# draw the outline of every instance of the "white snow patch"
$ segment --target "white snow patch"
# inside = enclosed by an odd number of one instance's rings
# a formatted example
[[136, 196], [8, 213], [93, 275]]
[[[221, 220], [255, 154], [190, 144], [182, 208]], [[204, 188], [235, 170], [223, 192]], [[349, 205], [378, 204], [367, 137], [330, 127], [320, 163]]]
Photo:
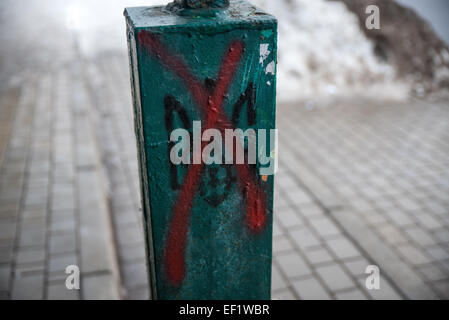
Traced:
[[379, 98], [403, 100], [408, 96], [409, 89], [408, 85], [395, 79], [395, 72], [390, 65], [380, 62], [374, 54], [373, 45], [365, 36], [360, 28], [357, 17], [347, 9], [343, 3], [323, 0], [277, 0], [251, 0], [251, 2], [277, 17], [279, 25], [278, 78], [278, 96], [280, 101], [289, 101], [311, 99], [322, 97], [362, 95]]
[[[280, 101], [303, 99], [314, 99], [318, 97], [351, 96], [355, 94], [371, 95], [380, 98], [399, 98], [407, 96], [409, 88], [397, 81], [392, 67], [378, 61], [373, 52], [373, 46], [360, 29], [357, 18], [341, 2], [322, 0], [249, 0], [251, 2], [277, 17], [279, 22], [278, 93]], [[88, 56], [113, 50], [126, 50], [126, 35], [124, 18], [122, 14], [124, 7], [144, 5], [166, 5], [170, 0], [119, 0], [111, 1], [101, 0], [89, 2], [88, 6], [84, 0], [71, 0], [69, 9], [63, 11], [62, 19], [67, 19], [68, 27], [76, 28], [80, 43], [81, 51]], [[261, 58], [265, 64], [268, 58], [268, 47], [261, 46]], [[442, 52], [442, 60], [449, 61], [449, 52]], [[61, 7], [67, 7], [67, 2], [61, 1]], [[267, 71], [275, 71], [272, 66]], [[102, 19], [96, 19], [100, 14]]]

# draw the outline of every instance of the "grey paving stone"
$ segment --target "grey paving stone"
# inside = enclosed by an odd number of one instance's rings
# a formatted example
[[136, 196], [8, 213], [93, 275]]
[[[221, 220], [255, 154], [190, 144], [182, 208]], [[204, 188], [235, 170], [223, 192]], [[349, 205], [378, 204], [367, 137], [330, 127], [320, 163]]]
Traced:
[[20, 193], [16, 191], [11, 191], [7, 190], [0, 193], [0, 201], [3, 203], [15, 203], [20, 202], [21, 198], [21, 193]]
[[25, 210], [22, 214], [22, 218], [25, 222], [26, 221], [29, 219], [44, 219], [47, 215], [47, 209], [45, 208], [36, 208], [38, 209], [33, 209]]
[[293, 231], [290, 232], [291, 236], [296, 245], [297, 246], [302, 250], [304, 250], [308, 248], [316, 247], [321, 245], [321, 241], [307, 228], [301, 228], [301, 229]]
[[15, 238], [16, 232], [16, 223], [14, 222], [8, 222], [2, 221], [0, 224], [0, 241], [5, 240], [10, 240]]
[[384, 224], [386, 225], [378, 226], [377, 229], [376, 229], [380, 236], [386, 241], [390, 244], [395, 244], [393, 245], [406, 243], [408, 242], [406, 238], [403, 234], [397, 227], [388, 224]]
[[130, 262], [138, 260], [142, 260], [146, 259], [145, 246], [146, 245], [143, 242], [137, 243], [129, 245], [119, 245], [120, 259], [123, 262]]
[[76, 222], [77, 219], [76, 218], [77, 214], [76, 214], [75, 210], [62, 210], [60, 211], [52, 211], [51, 214], [51, 223], [64, 222]]
[[322, 216], [323, 214], [323, 210], [319, 207], [315, 205], [311, 205], [307, 204], [305, 205], [301, 205], [299, 208], [300, 214], [305, 217], [309, 217], [318, 216], [316, 215]]
[[419, 250], [416, 247], [406, 244], [397, 247], [398, 250], [407, 261], [413, 265], [416, 265], [430, 263], [430, 259]]
[[366, 277], [367, 275], [365, 272], [367, 267], [372, 264], [370, 264], [365, 258], [358, 258], [357, 260], [344, 262], [345, 265], [354, 277]]
[[36, 262], [24, 263], [16, 264], [14, 270], [14, 275], [18, 277], [23, 277], [30, 276], [39, 275], [43, 273], [45, 269], [45, 261], [40, 261]]
[[298, 188], [295, 190], [288, 189], [287, 196], [289, 198], [290, 202], [296, 205], [300, 205], [312, 203], [313, 201], [311, 197], [305, 192], [302, 190]]
[[31, 188], [38, 188], [47, 189], [49, 185], [49, 181], [48, 177], [39, 177], [41, 178], [29, 179], [28, 182], [28, 187]]
[[291, 289], [284, 289], [282, 290], [276, 291], [272, 293], [272, 300], [296, 300], [296, 298], [294, 295], [290, 290]]
[[396, 205], [394, 201], [387, 198], [383, 198], [381, 199], [376, 199], [376, 201], [374, 203], [375, 207], [377, 208], [382, 212], [389, 210], [392, 208], [394, 208]]
[[9, 264], [1, 264], [0, 267], [0, 291], [9, 291], [10, 282], [11, 274], [11, 265]]
[[405, 232], [414, 242], [420, 246], [425, 247], [430, 246], [435, 244], [435, 241], [427, 231], [422, 229], [422, 228], [416, 226], [414, 227], [405, 229]]
[[80, 298], [80, 290], [75, 289], [71, 290], [67, 289], [65, 285], [65, 281], [60, 281], [62, 282], [56, 282], [50, 283], [47, 287], [47, 299], [50, 300], [79, 300]]
[[441, 243], [445, 243], [449, 242], [449, 230], [445, 229], [446, 228], [442, 228], [437, 230], [434, 233], [436, 237]]
[[51, 256], [49, 257], [48, 268], [48, 272], [50, 273], [54, 273], [58, 272], [65, 275], [65, 271], [68, 266], [73, 265], [77, 265], [78, 267], [78, 261], [77, 254], [73, 253], [68, 253], [70, 254], [64, 254], [55, 256]]
[[271, 285], [272, 291], [276, 291], [278, 290], [287, 288], [288, 285], [282, 277], [278, 268], [276, 265], [273, 265], [272, 268], [272, 278]]
[[57, 181], [53, 181], [51, 188], [52, 197], [54, 200], [67, 199], [72, 199], [74, 198], [75, 190], [75, 186], [72, 178], [68, 181], [63, 181], [65, 182]]
[[419, 267], [419, 271], [424, 275], [427, 280], [432, 281], [437, 281], [444, 280], [449, 278], [449, 272], [444, 272], [442, 268], [435, 264], [430, 264], [432, 265], [428, 265]]
[[9, 245], [0, 245], [0, 263], [8, 263], [12, 261], [13, 248], [12, 243]]
[[144, 287], [135, 288], [128, 290], [126, 299], [131, 300], [148, 300], [149, 298], [149, 290], [147, 286], [142, 286]]
[[335, 294], [337, 300], [365, 300], [369, 299], [367, 297], [361, 290], [357, 289], [353, 289], [353, 290], [341, 292]]
[[276, 176], [276, 183], [280, 186], [281, 186], [285, 189], [294, 188], [298, 188], [298, 185], [296, 181], [290, 176], [286, 173], [281, 173], [277, 172], [279, 173]]
[[437, 229], [441, 227], [442, 225], [435, 217], [430, 214], [426, 213], [424, 213], [416, 216], [416, 218], [425, 228], [432, 229]]
[[30, 231], [41, 232], [46, 232], [47, 226], [47, 222], [46, 218], [42, 217], [34, 217], [36, 218], [32, 218], [25, 220], [23, 220], [20, 224], [20, 228], [22, 233], [25, 232], [25, 233]]
[[45, 211], [48, 207], [48, 204], [26, 204], [26, 202], [23, 206], [23, 210], [25, 211], [34, 210], [41, 210], [45, 209]]
[[410, 198], [401, 198], [403, 199], [399, 199], [398, 202], [399, 206], [406, 210], [417, 210], [421, 209], [420, 204], [416, 201]]
[[330, 220], [330, 219], [326, 217], [321, 217], [323, 218], [311, 219], [310, 218], [310, 223], [317, 232], [318, 234], [324, 238], [341, 234], [341, 232], [334, 222]]
[[338, 258], [343, 259], [358, 257], [361, 255], [359, 251], [350, 241], [345, 238], [338, 238], [336, 239], [332, 239], [327, 241], [326, 243]]
[[127, 263], [122, 264], [123, 277], [123, 281], [128, 288], [132, 288], [141, 286], [147, 284], [147, 273], [146, 264], [144, 260], [139, 262]]
[[364, 215], [369, 224], [375, 226], [380, 224], [384, 224], [386, 221], [385, 216], [373, 210], [374, 211], [369, 211], [364, 214], [366, 215]]
[[70, 216], [66, 216], [64, 219], [52, 219], [50, 226], [50, 230], [53, 235], [58, 234], [58, 235], [65, 234], [74, 234], [76, 231], [76, 222], [74, 218]]
[[0, 223], [7, 222], [12, 222], [16, 221], [18, 214], [17, 212], [11, 211], [3, 211], [1, 212], [0, 213]]
[[448, 253], [449, 248], [442, 246], [436, 246], [426, 249], [426, 250], [429, 256], [430, 255], [434, 260], [438, 261], [441, 261], [449, 259], [449, 251]]
[[74, 171], [73, 164], [69, 162], [65, 162], [72, 160], [72, 156], [71, 152], [66, 153], [67, 157], [68, 158], [62, 157], [60, 157], [59, 161], [62, 161], [58, 163], [52, 168], [53, 170], [53, 177], [54, 181], [58, 182], [73, 181], [74, 177]]
[[306, 265], [303, 259], [297, 254], [293, 253], [294, 254], [290, 254], [277, 257], [277, 260], [281, 268], [287, 277], [290, 278], [302, 276], [309, 275], [311, 272], [310, 268]]
[[[118, 281], [116, 277], [118, 273], [116, 269], [116, 259], [113, 239], [110, 224], [111, 223], [104, 196], [100, 179], [99, 173], [93, 170], [80, 170], [77, 176], [78, 180], [77, 183], [80, 194], [78, 203], [80, 215], [80, 268], [82, 273], [109, 272], [108, 277], [102, 277], [97, 279], [93, 277], [88, 283], [91, 289], [95, 289], [90, 284], [97, 282], [103, 283], [108, 278], [110, 282], [109, 286], [115, 286], [113, 292], [118, 292]], [[82, 297], [87, 297], [83, 293]], [[101, 294], [97, 292], [95, 295]]]
[[281, 236], [273, 240], [273, 253], [276, 254], [281, 252], [290, 251], [294, 249], [289, 239], [285, 237]]
[[141, 226], [139, 225], [129, 225], [131, 226], [124, 227], [118, 230], [117, 237], [120, 244], [123, 245], [142, 242], [143, 236], [143, 231]]
[[413, 220], [403, 211], [398, 209], [394, 210], [390, 210], [386, 211], [386, 213], [391, 220], [397, 225], [401, 227], [403, 227], [408, 226], [413, 224]]
[[273, 211], [276, 215], [280, 210], [287, 208], [288, 208], [289, 204], [285, 199], [278, 196], [279, 197], [275, 197], [274, 202], [274, 207]]
[[444, 282], [435, 283], [434, 285], [437, 289], [437, 290], [442, 298], [446, 300], [449, 299], [449, 282], [446, 281]]
[[39, 247], [45, 246], [46, 238], [46, 231], [41, 229], [32, 229], [28, 230], [21, 230], [19, 241], [19, 246], [21, 247], [36, 246], [41, 246]]
[[25, 205], [28, 206], [35, 206], [46, 205], [48, 200], [48, 193], [46, 189], [40, 188], [35, 188], [33, 189], [29, 189], [25, 197]]
[[114, 223], [117, 225], [123, 226], [137, 224], [140, 222], [140, 218], [138, 218], [138, 212], [130, 211], [126, 210], [126, 211], [119, 213], [114, 213]]
[[83, 299], [88, 300], [116, 300], [120, 298], [117, 288], [118, 288], [115, 277], [111, 274], [102, 274], [100, 275], [96, 275], [82, 276], [80, 288], [82, 292]]
[[351, 202], [351, 206], [357, 211], [361, 212], [366, 211], [371, 211], [374, 209], [374, 205], [369, 201], [360, 198], [355, 201], [353, 201]]
[[289, 228], [301, 226], [303, 223], [302, 219], [299, 216], [295, 209], [291, 208], [287, 208], [279, 212], [276, 216], [277, 218], [280, 222], [283, 227], [288, 229]]
[[354, 282], [343, 269], [339, 264], [335, 264], [333, 265], [325, 266], [317, 268], [316, 271], [331, 291], [335, 291], [355, 287], [355, 283]]
[[299, 297], [303, 300], [329, 300], [332, 298], [329, 294], [321, 284], [314, 278], [309, 278], [307, 279], [301, 280], [293, 282], [293, 288]]
[[19, 210], [19, 204], [17, 203], [1, 203], [0, 201], [0, 212], [1, 214], [6, 213], [12, 213], [16, 214]]
[[25, 263], [30, 263], [44, 261], [45, 259], [45, 250], [41, 248], [42, 249], [20, 249], [17, 253], [16, 259], [16, 263], [20, 264]]
[[376, 290], [377, 289], [370, 290], [366, 289], [366, 284], [365, 286], [366, 279], [360, 279], [360, 283], [363, 288], [365, 288], [365, 291], [372, 299], [377, 300], [401, 300], [403, 299], [396, 289], [395, 289], [386, 281], [381, 277], [380, 284], [380, 289]]
[[53, 254], [67, 253], [71, 253], [76, 251], [76, 239], [75, 234], [68, 234], [64, 235], [52, 235], [50, 238], [50, 253]]
[[333, 262], [334, 260], [328, 251], [324, 248], [315, 248], [317, 249], [305, 250], [304, 253], [309, 262], [314, 265], [318, 265], [319, 264]]
[[[426, 204], [426, 208], [428, 208], [428, 211], [434, 213], [438, 215], [444, 215], [448, 213], [448, 207], [442, 204], [435, 201], [433, 201]], [[447, 193], [443, 196], [447, 199]]]
[[65, 196], [60, 196], [52, 198], [51, 207], [52, 211], [54, 211], [73, 210], [75, 207], [75, 203], [73, 195], [63, 195]]
[[41, 275], [30, 276], [26, 277], [15, 278], [13, 279], [11, 299], [15, 300], [42, 300], [44, 291], [44, 277], [41, 273]]

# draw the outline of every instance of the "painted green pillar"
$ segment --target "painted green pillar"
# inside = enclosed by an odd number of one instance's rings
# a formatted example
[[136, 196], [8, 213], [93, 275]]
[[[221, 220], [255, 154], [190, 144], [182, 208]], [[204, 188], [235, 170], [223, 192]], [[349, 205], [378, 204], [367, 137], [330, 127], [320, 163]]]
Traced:
[[[203, 130], [215, 128], [224, 134], [226, 129], [275, 129], [276, 100], [277, 20], [245, 1], [179, 0], [165, 7], [139, 7], [125, 9], [129, 50], [136, 133], [139, 156], [142, 199], [152, 297], [159, 299], [270, 299], [272, 251], [273, 175], [262, 175], [260, 169], [262, 165], [258, 159], [256, 164], [172, 164], [170, 153], [176, 143], [170, 139], [173, 130], [183, 128], [191, 134], [199, 123]], [[265, 149], [268, 157], [274, 153], [268, 136]]]

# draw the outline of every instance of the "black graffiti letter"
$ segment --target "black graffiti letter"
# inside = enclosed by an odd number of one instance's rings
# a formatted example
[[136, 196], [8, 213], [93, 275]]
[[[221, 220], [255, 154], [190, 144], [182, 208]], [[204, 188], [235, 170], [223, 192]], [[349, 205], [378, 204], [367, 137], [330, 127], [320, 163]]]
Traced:
[[[170, 158], [170, 151], [175, 146], [175, 142], [170, 141], [170, 137], [171, 133], [174, 129], [174, 113], [176, 112], [180, 118], [184, 129], [189, 130], [191, 126], [189, 118], [185, 109], [180, 103], [180, 102], [170, 95], [166, 95], [164, 99], [165, 115], [165, 124], [168, 135], [169, 142], [168, 151], [168, 158]], [[180, 185], [178, 179], [178, 169], [170, 160], [170, 182], [172, 190], [176, 190], [180, 189]]]
[[234, 106], [232, 117], [232, 123], [235, 129], [237, 127], [241, 112], [246, 101], [247, 103], [247, 113], [248, 125], [250, 126], [254, 125], [256, 121], [255, 96], [256, 91], [254, 87], [253, 83], [250, 83], [247, 88], [245, 92], [240, 96], [238, 100]]

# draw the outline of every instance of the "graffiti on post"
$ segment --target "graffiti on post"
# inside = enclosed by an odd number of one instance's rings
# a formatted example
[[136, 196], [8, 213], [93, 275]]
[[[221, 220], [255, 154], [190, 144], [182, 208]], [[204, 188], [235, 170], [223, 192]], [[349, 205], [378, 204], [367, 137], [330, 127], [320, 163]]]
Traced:
[[[228, 129], [234, 129], [237, 123], [244, 104], [247, 103], [248, 124], [254, 124], [256, 117], [254, 94], [254, 87], [251, 83], [235, 104], [231, 122], [227, 117], [223, 109], [224, 100], [232, 82], [237, 69], [241, 61], [245, 46], [244, 42], [240, 40], [232, 41], [225, 53], [218, 73], [216, 82], [210, 79], [206, 80], [205, 84], [192, 74], [190, 69], [179, 56], [171, 53], [160, 40], [158, 35], [147, 31], [140, 31], [137, 37], [140, 45], [152, 55], [158, 58], [165, 66], [179, 77], [187, 88], [204, 117], [205, 129], [216, 128], [223, 133]], [[164, 255], [164, 269], [167, 278], [173, 286], [179, 286], [183, 283], [186, 273], [186, 266], [185, 255], [187, 235], [189, 227], [189, 220], [195, 194], [201, 191], [202, 177], [206, 175], [213, 184], [217, 182], [217, 168], [211, 168], [208, 172], [203, 163], [197, 165], [195, 161], [188, 168], [184, 180], [180, 184], [176, 167], [171, 166], [171, 187], [179, 192], [172, 210], [172, 214], [167, 233]], [[255, 234], [261, 232], [266, 224], [266, 196], [254, 174], [254, 170], [249, 164], [234, 164], [236, 171], [236, 179], [245, 199], [247, 227]], [[190, 128], [190, 122], [186, 111], [175, 97], [168, 95], [164, 98], [166, 130], [172, 130], [174, 113], [178, 114], [185, 129]], [[206, 198], [207, 203], [216, 206], [227, 197], [223, 194]], [[232, 173], [228, 168], [225, 181], [228, 191], [233, 180]], [[205, 145], [203, 141], [200, 150], [193, 151], [193, 157], [200, 155]], [[239, 149], [244, 147], [237, 143], [235, 147]]]

